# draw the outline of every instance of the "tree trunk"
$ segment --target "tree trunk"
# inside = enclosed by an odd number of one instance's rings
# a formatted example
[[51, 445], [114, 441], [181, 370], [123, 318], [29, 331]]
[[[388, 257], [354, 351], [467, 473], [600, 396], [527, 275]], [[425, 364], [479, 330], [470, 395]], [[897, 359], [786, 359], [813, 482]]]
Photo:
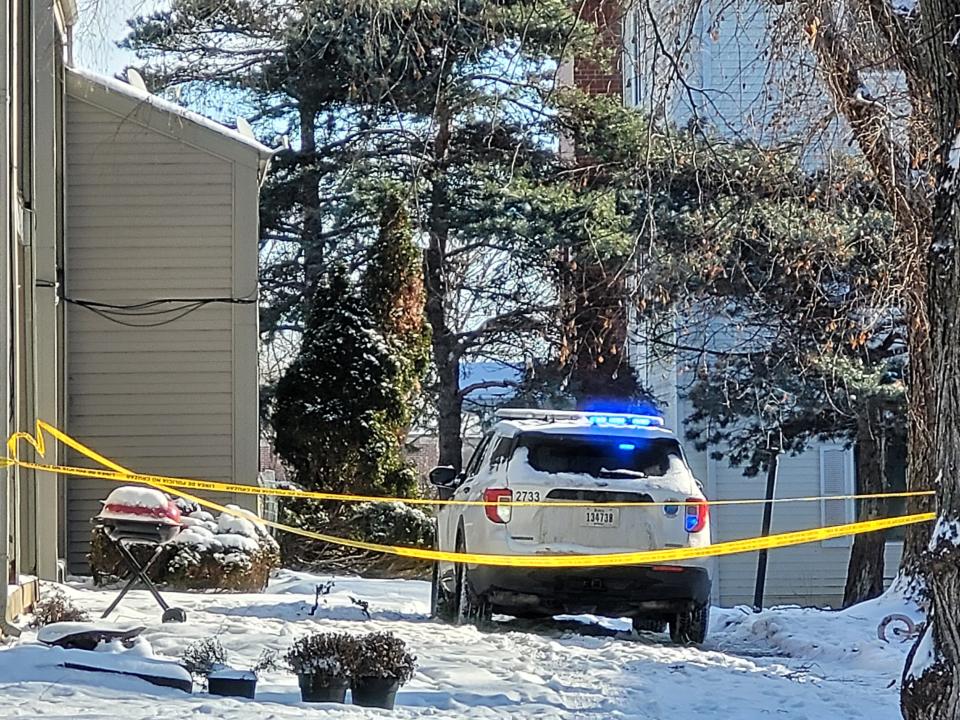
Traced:
[[435, 166], [433, 171], [428, 220], [428, 246], [424, 256], [425, 313], [432, 329], [432, 352], [438, 380], [437, 392], [439, 464], [452, 466], [459, 470], [462, 465], [462, 445], [461, 428], [462, 398], [460, 392], [460, 360], [462, 353], [455, 330], [449, 326], [447, 317], [448, 287], [446, 256], [449, 233], [450, 190], [445, 175], [447, 154], [449, 146], [452, 120], [448, 111], [439, 105], [436, 112], [437, 133], [433, 147]]
[[901, 708], [906, 720], [960, 720], [960, 201], [958, 197], [957, 140], [960, 129], [960, 57], [954, 41], [960, 32], [960, 2], [956, 0], [930, 0], [920, 6], [922, 28], [930, 40], [926, 45], [930, 75], [934, 89], [932, 123], [936, 123], [939, 146], [932, 227], [933, 235], [928, 255], [927, 311], [934, 405], [928, 416], [934, 418], [932, 450], [938, 517], [926, 558], [927, 593], [931, 602], [927, 625], [909, 656], [902, 683]]
[[[909, 345], [909, 360], [907, 390], [908, 422], [907, 431], [907, 490], [913, 492], [932, 490], [934, 477], [932, 443], [932, 431], [934, 424], [932, 388], [933, 368], [930, 361], [929, 334], [927, 323], [926, 298], [921, 296], [926, 287], [926, 281], [916, 291], [917, 298], [908, 299]], [[931, 528], [929, 522], [906, 526], [900, 566], [895, 584], [906, 597], [914, 599], [922, 604], [926, 602], [923, 556], [929, 542]], [[933, 499], [928, 496], [908, 498], [906, 507], [909, 514], [931, 512], [934, 506]], [[926, 263], [922, 262], [922, 272], [926, 272]]]
[[[877, 597], [883, 592], [885, 532], [859, 533], [854, 536], [844, 592], [843, 604], [845, 608], [857, 603]], [[857, 481], [856, 490], [858, 494], [872, 494], [885, 492], [886, 444], [883, 429], [883, 410], [871, 408], [860, 415], [857, 432]], [[882, 518], [885, 502], [872, 498], [860, 501], [858, 520], [864, 521]]]
[[[903, 260], [902, 274], [906, 295], [905, 305], [909, 356], [908, 380], [908, 490], [929, 490], [933, 473], [931, 443], [933, 424], [931, 393], [933, 375], [928, 338], [926, 249], [929, 245], [930, 210], [924, 184], [911, 181], [914, 171], [911, 161], [921, 165], [932, 153], [928, 130], [930, 96], [936, 94], [926, 90], [935, 86], [928, 76], [920, 41], [913, 39], [906, 23], [915, 21], [899, 18], [884, 4], [875, 16], [881, 34], [891, 39], [891, 47], [906, 71], [914, 119], [909, 128], [910, 148], [909, 153], [891, 139], [895, 136], [889, 125], [890, 113], [883, 103], [860, 101], [860, 91], [865, 87], [858, 64], [854, 59], [848, 34], [838, 25], [833, 0], [805, 0], [806, 30], [825, 83], [839, 111], [847, 121], [864, 158], [875, 174], [894, 218]], [[922, 554], [929, 538], [929, 524], [908, 526], [897, 584], [907, 595], [923, 601]], [[907, 503], [910, 513], [926, 510], [924, 498], [911, 498]], [[922, 46], [930, 47], [932, 35], [924, 29]], [[924, 6], [920, 14], [924, 17], [930, 15]], [[942, 27], [935, 34], [942, 38]]]
[[623, 277], [611, 272], [600, 262], [580, 262], [570, 271], [567, 286], [572, 294], [573, 316], [570, 321], [571, 380], [578, 407], [583, 408], [587, 402], [600, 398], [631, 400], [639, 393], [638, 381], [624, 351], [627, 342], [628, 324], [626, 305], [627, 288]]
[[322, 219], [320, 209], [319, 185], [320, 175], [316, 167], [316, 108], [301, 102], [299, 109], [301, 170], [299, 193], [299, 201], [303, 218], [300, 237], [304, 274], [303, 296], [308, 306], [313, 300], [320, 277], [325, 269], [323, 244], [320, 240], [322, 233]]

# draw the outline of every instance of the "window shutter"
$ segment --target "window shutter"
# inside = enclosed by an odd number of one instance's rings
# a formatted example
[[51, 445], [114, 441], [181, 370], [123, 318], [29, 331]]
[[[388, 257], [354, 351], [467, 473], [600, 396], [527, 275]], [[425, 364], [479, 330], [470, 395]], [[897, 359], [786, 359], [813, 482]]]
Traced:
[[[825, 497], [831, 496], [850, 495], [854, 492], [852, 453], [851, 451], [835, 447], [820, 447], [820, 481], [821, 495]], [[846, 524], [854, 521], [855, 506], [853, 500], [821, 500], [821, 526], [828, 526]], [[822, 542], [825, 546], [844, 547], [851, 545], [848, 536]]]

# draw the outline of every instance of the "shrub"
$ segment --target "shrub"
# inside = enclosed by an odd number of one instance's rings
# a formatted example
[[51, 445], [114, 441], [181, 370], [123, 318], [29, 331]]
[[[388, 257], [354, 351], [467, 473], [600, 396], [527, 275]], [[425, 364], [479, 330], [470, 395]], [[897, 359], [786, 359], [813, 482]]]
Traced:
[[[180, 659], [180, 663], [197, 681], [205, 681], [214, 671], [228, 666], [228, 653], [216, 636], [201, 639], [190, 644], [184, 649]], [[277, 651], [273, 649], [264, 649], [256, 662], [249, 670], [255, 674], [277, 669], [279, 665]]]
[[378, 632], [367, 635], [361, 639], [353, 671], [355, 677], [396, 678], [401, 685], [410, 680], [416, 669], [416, 657], [408, 652], [404, 641], [389, 632]]
[[267, 648], [262, 651], [253, 667], [251, 669], [252, 672], [257, 673], [272, 671], [279, 669], [281, 665], [278, 651], [271, 648]]
[[217, 637], [211, 637], [202, 639], [192, 643], [186, 647], [181, 657], [181, 665], [196, 678], [205, 678], [215, 669], [226, 664], [228, 655]]
[[435, 519], [418, 508], [399, 502], [388, 503], [380, 502], [359, 503], [348, 511], [348, 519], [354, 538], [383, 544], [425, 547], [433, 547]]
[[[160, 557], [150, 570], [151, 579], [175, 589], [216, 589], [258, 593], [265, 588], [271, 571], [280, 565], [279, 546], [254, 516], [242, 517], [224, 513], [217, 517], [193, 504], [178, 502], [182, 513], [183, 530], [173, 541], [162, 548]], [[128, 571], [123, 559], [101, 528], [94, 528], [88, 558], [95, 583], [100, 584], [113, 578], [125, 576]], [[142, 562], [146, 562], [154, 552], [151, 546], [133, 546], [130, 551]]]
[[75, 606], [62, 591], [58, 588], [45, 597], [41, 597], [35, 604], [33, 621], [30, 626], [37, 628], [59, 622], [85, 622], [89, 620], [88, 614], [83, 610]]
[[302, 637], [296, 640], [284, 656], [285, 661], [292, 671], [298, 674], [315, 674], [349, 678], [353, 676], [353, 668], [356, 664], [359, 651], [359, 641], [355, 636], [345, 633], [317, 633]]

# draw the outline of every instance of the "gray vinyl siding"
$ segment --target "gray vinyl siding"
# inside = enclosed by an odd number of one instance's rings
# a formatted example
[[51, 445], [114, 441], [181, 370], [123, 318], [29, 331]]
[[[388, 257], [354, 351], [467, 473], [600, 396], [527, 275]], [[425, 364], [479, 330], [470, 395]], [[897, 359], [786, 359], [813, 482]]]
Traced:
[[[88, 100], [75, 83], [67, 102], [67, 225], [65, 291], [68, 297], [115, 304], [133, 304], [162, 298], [251, 296], [256, 290], [256, 200], [253, 196], [253, 222], [238, 228], [237, 195], [238, 176], [256, 184], [255, 156], [249, 168]], [[104, 455], [136, 471], [251, 483], [256, 477], [256, 304], [238, 305], [211, 303], [169, 324], [153, 328], [127, 328], [70, 303], [67, 307], [67, 432]], [[72, 571], [85, 572], [91, 519], [115, 483], [73, 478], [67, 484], [68, 562]], [[236, 359], [239, 348], [252, 349], [253, 358]], [[238, 237], [247, 256], [238, 270]], [[253, 447], [251, 465], [237, 447]], [[69, 462], [90, 465], [89, 461], [71, 455]]]
[[[842, 595], [849, 552], [849, 545], [829, 546], [823, 542], [769, 551], [764, 604], [838, 605]], [[757, 552], [719, 558], [719, 599], [722, 605], [752, 604], [757, 565]], [[781, 458], [776, 495], [780, 497], [820, 496], [820, 467], [819, 448], [814, 448], [798, 456]], [[715, 541], [731, 540], [760, 535], [763, 505], [717, 506], [713, 511]], [[740, 468], [732, 468], [724, 461], [715, 461], [716, 485], [716, 500], [763, 498], [767, 479], [763, 473], [747, 478]], [[806, 502], [775, 505], [772, 515], [771, 533], [777, 533], [819, 527], [822, 523], [820, 502]]]
[[[633, 57], [628, 56], [625, 101], [680, 127], [695, 119], [722, 137], [766, 144], [776, 144], [802, 138], [811, 157], [819, 157], [828, 149], [842, 149], [847, 132], [845, 125], [832, 121], [832, 105], [813, 67], [814, 61], [807, 46], [799, 41], [789, 27], [782, 27], [784, 8], [757, 0], [735, 0], [721, 4], [703, 3], [692, 21], [688, 7], [665, 0], [653, 0], [654, 14], [659, 18], [657, 32], [653, 33], [642, 2], [633, 5], [640, 11], [627, 14], [628, 49]], [[683, 49], [678, 68], [659, 45], [666, 37], [671, 53], [678, 39]], [[811, 127], [822, 123], [820, 129], [811, 134]]]
[[[840, 606], [850, 549], [848, 540], [842, 540], [769, 550], [764, 605], [788, 604]], [[767, 476], [762, 472], [754, 476], [745, 475], [742, 468], [730, 466], [728, 462], [711, 458], [708, 451], [699, 451], [689, 441], [685, 446], [688, 461], [694, 474], [704, 486], [709, 498], [715, 500], [739, 500], [764, 498]], [[842, 450], [842, 445], [815, 443], [809, 450], [796, 456], [787, 456], [780, 459], [775, 498], [821, 496], [821, 449]], [[713, 601], [723, 606], [753, 604], [758, 552], [717, 557], [713, 594]], [[711, 528], [714, 543], [754, 537], [761, 533], [763, 506], [759, 504], [718, 505], [711, 508]], [[821, 502], [777, 504], [772, 514], [771, 533], [777, 533], [814, 528], [824, 525]], [[680, 402], [681, 416], [687, 417], [692, 409], [688, 399]]]

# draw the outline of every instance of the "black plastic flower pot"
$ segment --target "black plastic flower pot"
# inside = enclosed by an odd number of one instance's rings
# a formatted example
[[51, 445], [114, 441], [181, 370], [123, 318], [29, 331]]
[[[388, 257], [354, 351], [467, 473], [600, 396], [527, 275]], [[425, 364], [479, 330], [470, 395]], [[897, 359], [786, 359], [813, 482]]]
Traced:
[[352, 701], [354, 705], [387, 709], [394, 709], [396, 694], [400, 686], [399, 681], [395, 678], [361, 677], [353, 680], [352, 687]]
[[257, 678], [255, 674], [249, 673], [233, 673], [226, 675], [211, 674], [208, 678], [208, 690], [211, 695], [237, 697], [254, 699], [256, 690]]
[[350, 686], [348, 678], [318, 674], [299, 674], [298, 679], [303, 702], [317, 703], [322, 702], [345, 703], [346, 693]]

